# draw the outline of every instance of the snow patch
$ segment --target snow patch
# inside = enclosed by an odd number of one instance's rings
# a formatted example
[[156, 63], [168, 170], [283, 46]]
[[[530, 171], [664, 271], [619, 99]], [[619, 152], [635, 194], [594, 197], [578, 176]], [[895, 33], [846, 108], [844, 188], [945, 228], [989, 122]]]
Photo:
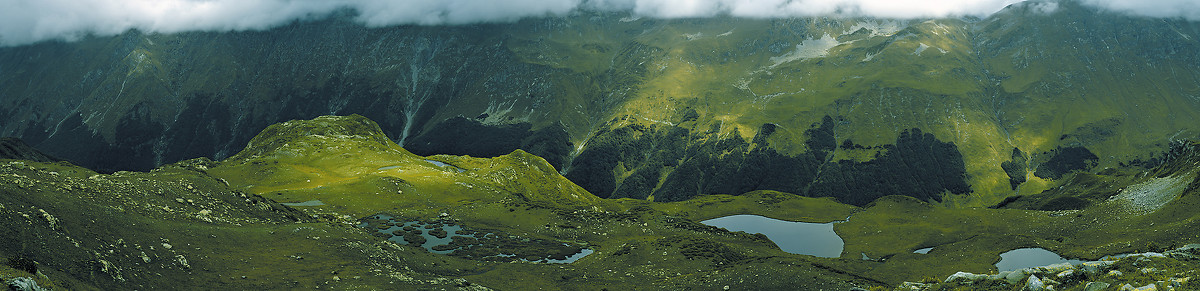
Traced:
[[917, 48], [913, 54], [914, 55], [920, 56], [923, 52], [924, 51], [930, 47], [930, 46], [927, 45], [923, 43], [920, 43], [919, 47]]
[[864, 62], [871, 61], [874, 57], [878, 55], [879, 54], [872, 54], [868, 53], [864, 59], [861, 61]]
[[784, 63], [799, 60], [824, 57], [828, 55], [828, 50], [842, 44], [834, 38], [828, 34], [824, 34], [822, 38], [805, 40], [799, 45], [797, 45], [795, 50], [784, 55], [770, 58], [773, 63], [770, 67], [773, 68]]
[[854, 33], [861, 29], [865, 28], [872, 32], [871, 37], [880, 36], [889, 36], [893, 35], [908, 26], [907, 23], [903, 21], [892, 20], [880, 21], [873, 21], [860, 21], [841, 34], [846, 35]]

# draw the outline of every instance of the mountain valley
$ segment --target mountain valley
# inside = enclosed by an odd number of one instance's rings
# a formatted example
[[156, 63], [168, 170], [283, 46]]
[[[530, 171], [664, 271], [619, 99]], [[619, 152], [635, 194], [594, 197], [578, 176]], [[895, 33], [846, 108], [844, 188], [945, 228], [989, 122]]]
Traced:
[[[0, 48], [0, 257], [0, 281], [24, 278], [53, 289], [265, 289], [524, 290], [1020, 290], [1036, 283], [1062, 290], [1153, 285], [1162, 290], [1200, 290], [1200, 211], [1200, 21], [1133, 16], [1094, 7], [1085, 1], [1022, 1], [984, 18], [969, 16], [903, 20], [845, 16], [778, 18], [656, 18], [623, 12], [579, 10], [562, 17], [529, 17], [507, 22], [454, 25], [364, 26], [351, 10], [262, 30], [159, 32], [134, 31]], [[829, 224], [844, 243], [840, 256], [829, 258], [785, 252], [766, 236], [710, 226], [700, 222], [741, 213], [797, 222]], [[996, 267], [1004, 253], [1034, 247], [1087, 264], [1006, 270]], [[450, 243], [432, 248], [419, 242], [451, 239]]]

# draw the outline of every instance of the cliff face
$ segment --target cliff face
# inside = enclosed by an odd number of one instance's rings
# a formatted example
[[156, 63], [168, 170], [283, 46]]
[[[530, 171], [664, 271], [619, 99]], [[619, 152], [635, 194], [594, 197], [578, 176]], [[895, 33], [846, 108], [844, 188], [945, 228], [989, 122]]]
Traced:
[[368, 28], [337, 17], [258, 32], [148, 34], [132, 31], [119, 36], [0, 48], [0, 135], [19, 137], [46, 152], [98, 170], [143, 169], [195, 157], [225, 158], [234, 154], [271, 123], [329, 115], [359, 114], [376, 121], [387, 138], [418, 154], [502, 155], [519, 148], [543, 158], [582, 187], [600, 197], [630, 197], [672, 201], [710, 194], [739, 194], [755, 190], [779, 190], [813, 196], [829, 196], [860, 205], [882, 195], [901, 194], [953, 204], [992, 205], [1008, 195], [1039, 193], [1074, 171], [1151, 164], [1171, 140], [1196, 137], [1200, 116], [1200, 24], [1179, 20], [1147, 19], [1113, 14], [1063, 1], [1051, 12], [1030, 3], [1016, 4], [985, 19], [896, 20], [827, 18], [765, 20], [725, 18], [663, 20], [581, 12], [565, 18], [529, 19], [510, 24]]
[[0, 159], [10, 159], [25, 160], [41, 162], [48, 162], [61, 161], [59, 159], [49, 156], [30, 146], [20, 139], [16, 138], [0, 138]]

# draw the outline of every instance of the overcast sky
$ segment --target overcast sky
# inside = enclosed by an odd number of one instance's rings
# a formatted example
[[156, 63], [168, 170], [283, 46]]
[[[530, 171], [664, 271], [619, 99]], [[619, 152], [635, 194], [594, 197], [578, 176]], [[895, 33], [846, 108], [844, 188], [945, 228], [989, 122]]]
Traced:
[[[985, 17], [1019, 0], [0, 0], [0, 46], [22, 45], [50, 39], [72, 40], [87, 34], [102, 35], [115, 35], [134, 28], [144, 31], [165, 33], [202, 30], [257, 30], [268, 29], [294, 21], [324, 17], [340, 9], [357, 10], [359, 22], [369, 26], [383, 26], [409, 24], [429, 25], [511, 21], [526, 17], [564, 15], [578, 9], [613, 11], [630, 11], [641, 16], [666, 18], [729, 15], [744, 17], [789, 17], [840, 14], [893, 18], [917, 18], [970, 15]], [[1192, 20], [1200, 20], [1200, 0], [1080, 0], [1091, 5], [1142, 16], [1159, 17], [1182, 17]]]

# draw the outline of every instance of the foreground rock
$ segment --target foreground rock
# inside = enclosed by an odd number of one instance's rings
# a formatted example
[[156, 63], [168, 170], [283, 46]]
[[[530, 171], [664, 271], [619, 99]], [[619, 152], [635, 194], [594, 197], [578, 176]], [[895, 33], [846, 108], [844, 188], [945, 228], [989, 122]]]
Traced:
[[966, 287], [973, 290], [1014, 290], [1014, 286], [1022, 286], [1020, 290], [1105, 290], [1112, 286], [1121, 286], [1119, 290], [1198, 290], [1200, 283], [1197, 279], [1200, 274], [1200, 244], [1190, 244], [1180, 248], [1160, 253], [1154, 252], [1132, 254], [1105, 259], [1074, 264], [1066, 263], [1001, 272], [994, 274], [976, 274], [960, 272], [948, 277], [943, 282], [927, 283], [904, 282], [895, 290], [940, 290]]

